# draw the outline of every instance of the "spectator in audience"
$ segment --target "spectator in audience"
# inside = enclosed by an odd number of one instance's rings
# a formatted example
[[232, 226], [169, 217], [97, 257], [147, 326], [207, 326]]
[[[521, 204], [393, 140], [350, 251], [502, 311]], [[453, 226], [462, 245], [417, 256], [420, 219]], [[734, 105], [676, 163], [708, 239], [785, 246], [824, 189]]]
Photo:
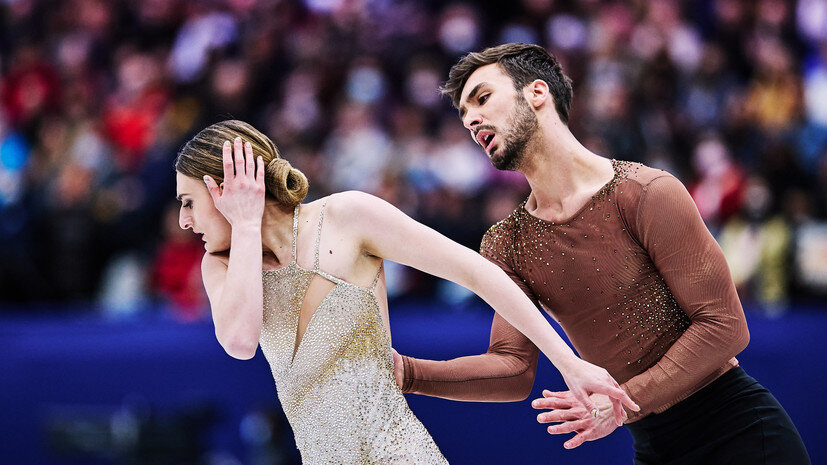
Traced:
[[[431, 223], [450, 225], [462, 241], [478, 244], [486, 208], [479, 182], [484, 179], [526, 190], [519, 179], [484, 169], [465, 154], [468, 145], [445, 128], [455, 125], [453, 112], [437, 93], [440, 78], [460, 54], [510, 38], [535, 42], [556, 53], [576, 82], [572, 132], [597, 154], [667, 167], [695, 190], [697, 202], [713, 231], [742, 212], [743, 179], [761, 177], [782, 211], [787, 200], [805, 204], [812, 221], [822, 221], [827, 213], [827, 104], [827, 21], [822, 2], [714, 0], [704, 9], [694, 3], [670, 0], [631, 6], [624, 3], [525, 1], [506, 6], [492, 2], [447, 4], [409, 0], [374, 2], [153, 0], [142, 2], [67, 0], [57, 7], [44, 0], [3, 2], [0, 13], [5, 25], [0, 41], [0, 238], [21, 241], [1, 270], [3, 302], [94, 297], [107, 264], [125, 254], [137, 254], [148, 264], [163, 238], [158, 228], [174, 181], [145, 174], [171, 164], [176, 150], [197, 128], [228, 117], [248, 119], [274, 136], [315, 181], [310, 197], [317, 198], [343, 188], [403, 196], [405, 212]], [[64, 235], [55, 207], [64, 215], [70, 210], [89, 236], [100, 239], [91, 255], [72, 265], [86, 270], [48, 295], [13, 284], [50, 274], [62, 260], [41, 245], [47, 236]], [[694, 164], [695, 152], [710, 147], [708, 133], [728, 161], [724, 178], [737, 181], [722, 203], [721, 179], [711, 175], [706, 164]], [[55, 191], [68, 195], [72, 178], [88, 180], [71, 206], [55, 204]], [[436, 191], [463, 208], [431, 208]], [[415, 292], [435, 292], [437, 285], [401, 286]], [[793, 282], [790, 299], [797, 299], [799, 287]], [[405, 272], [411, 282], [426, 278]], [[369, 176], [353, 176], [367, 168]]]

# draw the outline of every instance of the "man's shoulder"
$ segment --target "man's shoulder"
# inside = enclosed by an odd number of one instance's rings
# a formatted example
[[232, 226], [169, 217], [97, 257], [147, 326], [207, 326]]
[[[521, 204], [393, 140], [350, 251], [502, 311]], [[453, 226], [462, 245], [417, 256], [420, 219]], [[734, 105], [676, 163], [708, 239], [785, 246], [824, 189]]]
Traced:
[[480, 251], [484, 256], [501, 255], [509, 249], [508, 245], [513, 244], [519, 215], [524, 204], [521, 203], [506, 217], [494, 224], [487, 230], [482, 239], [481, 244]]
[[521, 203], [507, 216], [489, 227], [484, 236], [493, 236], [508, 232], [513, 232], [515, 226], [516, 226], [520, 212], [523, 207], [523, 203]]
[[615, 190], [618, 203], [626, 208], [635, 208], [643, 198], [645, 192], [649, 192], [653, 189], [664, 188], [672, 188], [678, 184], [682, 185], [676, 177], [664, 169], [655, 168], [636, 162], [614, 161], [618, 180]]
[[664, 177], [674, 178], [674, 175], [663, 169], [651, 167], [641, 163], [625, 161], [616, 161], [616, 171], [621, 174], [625, 178], [642, 187], [646, 187], [656, 179]]

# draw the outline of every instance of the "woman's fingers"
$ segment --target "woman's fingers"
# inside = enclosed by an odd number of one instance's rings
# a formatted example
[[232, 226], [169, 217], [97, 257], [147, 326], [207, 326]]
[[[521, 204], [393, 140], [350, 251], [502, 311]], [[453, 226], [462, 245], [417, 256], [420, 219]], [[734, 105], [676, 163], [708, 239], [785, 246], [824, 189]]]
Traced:
[[255, 161], [253, 155], [253, 151], [250, 142], [244, 142], [244, 155], [246, 174], [250, 179], [255, 179]]
[[220, 191], [219, 187], [211, 176], [206, 175], [204, 178], [205, 183], [209, 193], [213, 201], [216, 206], [220, 196]]
[[263, 185], [264, 179], [264, 168], [262, 156], [254, 157], [252, 146], [249, 142], [244, 142], [241, 137], [237, 137], [232, 141], [225, 141], [223, 148], [223, 157], [224, 179], [230, 181], [238, 177], [242, 178], [247, 177]]
[[242, 145], [242, 141], [241, 137], [236, 137], [233, 144], [233, 155], [235, 171], [236, 176], [242, 176], [245, 174], [244, 161], [243, 150]]
[[622, 426], [623, 424], [625, 414], [621, 403], [619, 400], [610, 398], [612, 404], [615, 423], [619, 426]]
[[630, 398], [626, 392], [621, 390], [624, 396], [619, 397], [615, 397], [624, 405], [631, 410], [636, 412], [640, 412], [640, 407]]
[[256, 174], [256, 183], [263, 187], [265, 183], [264, 182], [265, 176], [263, 158], [261, 155], [256, 158], [256, 167], [257, 165]]
[[222, 152], [224, 179], [227, 180], [233, 179], [235, 175], [234, 165], [233, 164], [232, 147], [230, 141], [226, 140], [223, 145]]
[[618, 387], [608, 387], [604, 385], [594, 387], [593, 392], [606, 395], [613, 399], [617, 399], [624, 405], [634, 411], [639, 411], [640, 407], [631, 399], [625, 391]]
[[596, 406], [587, 393], [582, 391], [572, 391], [575, 396], [586, 409], [589, 412], [596, 410]]

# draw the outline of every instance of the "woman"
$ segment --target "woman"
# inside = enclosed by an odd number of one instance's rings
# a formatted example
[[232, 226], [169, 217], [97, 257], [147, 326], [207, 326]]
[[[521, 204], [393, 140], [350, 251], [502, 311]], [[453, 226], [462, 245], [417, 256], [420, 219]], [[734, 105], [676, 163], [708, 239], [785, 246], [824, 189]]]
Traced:
[[381, 260], [389, 259], [456, 282], [474, 291], [542, 350], [560, 371], [569, 387], [590, 411], [595, 408], [587, 396], [598, 392], [613, 397], [616, 421], [623, 422], [622, 403], [632, 409], [637, 407], [605, 370], [578, 359], [520, 290], [499, 268], [474, 252], [417, 223], [386, 202], [361, 192], [343, 192], [302, 205], [309, 186], [305, 176], [282, 158], [271, 140], [247, 123], [231, 120], [209, 126], [184, 145], [176, 160], [178, 198], [181, 202], [180, 226], [202, 235], [206, 251], [202, 263], [202, 275], [211, 305], [217, 339], [229, 355], [241, 359], [252, 358], [259, 344], [270, 365], [282, 405], [292, 426], [304, 463], [446, 463], [430, 436], [409, 409], [395, 381]]

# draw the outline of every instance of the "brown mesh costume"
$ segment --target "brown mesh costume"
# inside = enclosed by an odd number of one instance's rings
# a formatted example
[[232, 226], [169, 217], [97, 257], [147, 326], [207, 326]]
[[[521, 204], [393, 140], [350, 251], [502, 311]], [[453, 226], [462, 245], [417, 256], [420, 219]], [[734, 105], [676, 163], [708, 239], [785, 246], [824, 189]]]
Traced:
[[[543, 306], [561, 325], [582, 358], [607, 369], [641, 408], [640, 414], [630, 414], [630, 422], [653, 412], [662, 412], [705, 386], [738, 364], [734, 356], [746, 347], [749, 337], [743, 311], [721, 250], [705, 226], [694, 203], [682, 183], [668, 173], [635, 163], [613, 161], [615, 176], [576, 214], [562, 223], [546, 222], [527, 213], [524, 203], [488, 231], [482, 241], [481, 254], [504, 269], [533, 301]], [[490, 348], [485, 354], [444, 361], [430, 361], [404, 357], [405, 376], [404, 391], [458, 400], [489, 401], [510, 401], [523, 399], [531, 392], [539, 349], [496, 313], [492, 324]]]

